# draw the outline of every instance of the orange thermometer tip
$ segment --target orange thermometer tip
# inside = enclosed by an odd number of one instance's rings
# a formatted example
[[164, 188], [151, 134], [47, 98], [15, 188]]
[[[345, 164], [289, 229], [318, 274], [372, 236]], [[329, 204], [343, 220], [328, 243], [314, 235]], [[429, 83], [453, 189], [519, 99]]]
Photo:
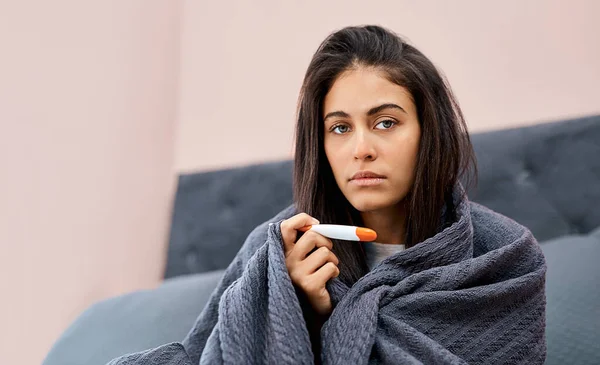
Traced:
[[356, 230], [356, 234], [360, 239], [362, 241], [367, 241], [365, 242], [374, 241], [377, 239], [377, 235], [375, 231], [369, 228], [357, 227]]

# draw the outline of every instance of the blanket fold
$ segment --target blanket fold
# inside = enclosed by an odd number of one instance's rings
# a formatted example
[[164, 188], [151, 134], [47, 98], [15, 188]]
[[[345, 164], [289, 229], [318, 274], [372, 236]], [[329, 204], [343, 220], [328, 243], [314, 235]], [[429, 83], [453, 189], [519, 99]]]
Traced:
[[[321, 329], [321, 359], [324, 364], [404, 363], [411, 364], [457, 364], [474, 363], [497, 364], [543, 364], [545, 357], [545, 261], [539, 245], [529, 230], [510, 219], [468, 200], [459, 188], [454, 195], [457, 219], [433, 237], [411, 248], [389, 256], [349, 288], [336, 277], [327, 284], [335, 309]], [[112, 364], [181, 364], [314, 364], [309, 334], [298, 298], [286, 268], [279, 222], [295, 213], [293, 205], [253, 231], [234, 260], [182, 345], [172, 344], [113, 360]]]

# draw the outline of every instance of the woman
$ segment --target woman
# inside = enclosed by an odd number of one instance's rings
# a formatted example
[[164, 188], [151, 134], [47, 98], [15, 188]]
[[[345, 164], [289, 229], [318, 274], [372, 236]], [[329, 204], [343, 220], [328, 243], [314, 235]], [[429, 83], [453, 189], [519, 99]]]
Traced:
[[[449, 88], [431, 62], [419, 51], [388, 30], [377, 26], [347, 27], [329, 36], [315, 53], [306, 73], [299, 100], [294, 171], [294, 204], [251, 233], [183, 343], [173, 344], [114, 360], [113, 364], [306, 363], [543, 363], [545, 358], [544, 320], [545, 316], [545, 263], [540, 248], [528, 229], [511, 220], [469, 201], [458, 179], [475, 171], [474, 156], [462, 114]], [[299, 228], [321, 222], [362, 226], [376, 230], [378, 243], [356, 243], [329, 239], [312, 231], [299, 235]]]

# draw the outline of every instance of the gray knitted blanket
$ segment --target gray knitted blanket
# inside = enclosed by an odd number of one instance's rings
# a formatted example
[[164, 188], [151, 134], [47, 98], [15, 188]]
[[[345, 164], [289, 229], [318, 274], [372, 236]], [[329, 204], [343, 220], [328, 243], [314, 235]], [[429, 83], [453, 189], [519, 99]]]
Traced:
[[[321, 329], [321, 359], [324, 364], [465, 364], [542, 364], [545, 359], [545, 260], [538, 244], [528, 229], [505, 217], [464, 198], [457, 202], [457, 220], [430, 239], [386, 259], [349, 288], [336, 278], [330, 281], [328, 287], [334, 306], [333, 312]], [[280, 230], [278, 222], [295, 214], [294, 207], [289, 207], [271, 220], [258, 227], [250, 234], [183, 343], [174, 343], [115, 359], [109, 364], [169, 365], [214, 364], [312, 364], [314, 360], [308, 331], [299, 300], [286, 268]]]

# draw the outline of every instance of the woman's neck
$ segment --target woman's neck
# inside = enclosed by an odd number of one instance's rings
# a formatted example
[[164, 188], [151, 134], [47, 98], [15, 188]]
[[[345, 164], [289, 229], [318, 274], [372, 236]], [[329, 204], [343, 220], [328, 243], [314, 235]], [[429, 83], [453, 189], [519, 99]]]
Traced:
[[361, 212], [361, 216], [365, 227], [373, 229], [377, 232], [377, 242], [389, 244], [404, 244], [406, 229], [406, 211], [405, 204], [402, 202], [394, 206], [388, 208], [366, 212]]

